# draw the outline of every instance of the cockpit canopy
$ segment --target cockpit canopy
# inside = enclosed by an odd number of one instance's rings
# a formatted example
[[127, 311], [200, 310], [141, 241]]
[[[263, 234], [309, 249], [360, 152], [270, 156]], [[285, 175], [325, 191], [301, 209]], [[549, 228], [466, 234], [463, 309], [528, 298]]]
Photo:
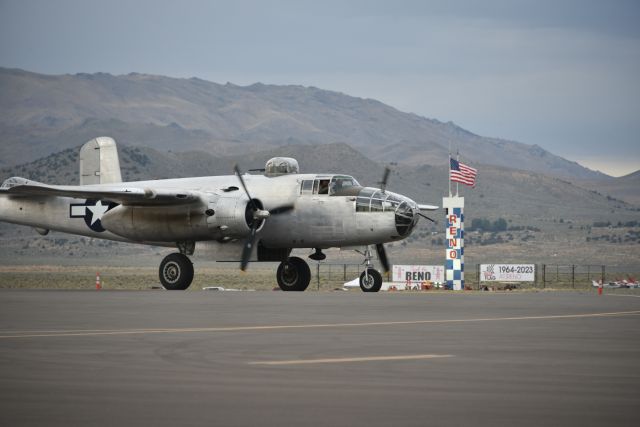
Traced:
[[314, 180], [313, 178], [303, 180], [301, 184], [301, 195], [309, 195], [313, 194], [337, 196], [357, 195], [362, 188], [358, 182], [353, 177], [346, 175], [325, 175], [317, 175]]
[[274, 157], [267, 161], [265, 167], [265, 176], [269, 177], [273, 177], [290, 174], [299, 174], [299, 166], [297, 160], [292, 158], [284, 157]]

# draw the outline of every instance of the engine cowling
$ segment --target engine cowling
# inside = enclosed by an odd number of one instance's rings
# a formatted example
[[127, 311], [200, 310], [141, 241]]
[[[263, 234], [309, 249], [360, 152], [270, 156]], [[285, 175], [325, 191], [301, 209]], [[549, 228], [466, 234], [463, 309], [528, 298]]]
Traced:
[[[253, 219], [253, 211], [249, 204], [249, 199], [242, 193], [238, 191], [209, 194], [209, 208], [207, 212], [207, 224], [214, 239], [225, 241], [233, 239], [245, 238], [249, 233]], [[262, 204], [258, 199], [253, 199], [254, 204], [260, 209], [262, 209]], [[257, 229], [260, 229], [264, 223], [263, 220]]]

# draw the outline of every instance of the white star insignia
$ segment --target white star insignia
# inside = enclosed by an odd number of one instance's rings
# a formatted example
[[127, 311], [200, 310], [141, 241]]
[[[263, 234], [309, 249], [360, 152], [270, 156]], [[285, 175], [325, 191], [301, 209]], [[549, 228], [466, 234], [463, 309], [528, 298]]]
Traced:
[[98, 201], [94, 206], [87, 206], [87, 210], [88, 209], [92, 212], [92, 216], [91, 225], [93, 225], [97, 220], [101, 220], [101, 219], [104, 214], [108, 209], [108, 205], [102, 205], [102, 201]]

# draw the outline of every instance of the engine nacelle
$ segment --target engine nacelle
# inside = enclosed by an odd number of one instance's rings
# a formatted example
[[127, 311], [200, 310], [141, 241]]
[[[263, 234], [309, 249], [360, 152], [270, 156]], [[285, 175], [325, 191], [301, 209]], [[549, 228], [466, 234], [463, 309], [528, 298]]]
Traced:
[[209, 229], [207, 225], [205, 210], [201, 204], [191, 206], [180, 206], [159, 208], [151, 206], [118, 206], [110, 210], [102, 216], [101, 223], [106, 230], [118, 235], [135, 241], [160, 242], [195, 241], [209, 238]]
[[[238, 190], [226, 192], [216, 193], [209, 193], [202, 197], [209, 199], [207, 204], [196, 203], [189, 205], [155, 207], [151, 206], [117, 206], [103, 215], [101, 223], [106, 230], [118, 235], [135, 241], [156, 242], [169, 242], [211, 240], [227, 241], [246, 237], [250, 231], [250, 225], [253, 220], [253, 211], [248, 205], [248, 198]], [[254, 199], [254, 203], [262, 210], [262, 205], [259, 200]]]

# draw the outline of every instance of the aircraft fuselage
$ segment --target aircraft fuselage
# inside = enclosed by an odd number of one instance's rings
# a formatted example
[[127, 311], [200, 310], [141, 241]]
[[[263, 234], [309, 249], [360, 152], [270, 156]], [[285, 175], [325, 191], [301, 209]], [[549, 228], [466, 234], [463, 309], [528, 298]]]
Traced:
[[[174, 246], [177, 241], [214, 241], [225, 242], [244, 238], [250, 229], [244, 216], [248, 198], [239, 187], [237, 175], [189, 178], [119, 183], [117, 188], [130, 187], [189, 191], [199, 196], [193, 203], [172, 207], [118, 205], [107, 200], [92, 200], [45, 196], [25, 197], [19, 195], [0, 198], [0, 220], [13, 223], [90, 237], [129, 242]], [[394, 241], [406, 237], [415, 223], [413, 215], [407, 233], [398, 233], [395, 207], [360, 209], [357, 204], [369, 203], [362, 195], [362, 187], [353, 187], [350, 192], [330, 194], [316, 188], [303, 189], [303, 181], [331, 180], [335, 175], [298, 174], [269, 177], [245, 174], [244, 179], [253, 199], [258, 200], [266, 211], [284, 205], [293, 205], [294, 209], [282, 215], [274, 215], [268, 219], [268, 226], [259, 228], [259, 238], [264, 246], [274, 248], [322, 248], [364, 245]], [[418, 206], [409, 199], [387, 192], [414, 209]], [[115, 188], [113, 184], [84, 186], [99, 189]], [[368, 189], [367, 198], [376, 190]]]

